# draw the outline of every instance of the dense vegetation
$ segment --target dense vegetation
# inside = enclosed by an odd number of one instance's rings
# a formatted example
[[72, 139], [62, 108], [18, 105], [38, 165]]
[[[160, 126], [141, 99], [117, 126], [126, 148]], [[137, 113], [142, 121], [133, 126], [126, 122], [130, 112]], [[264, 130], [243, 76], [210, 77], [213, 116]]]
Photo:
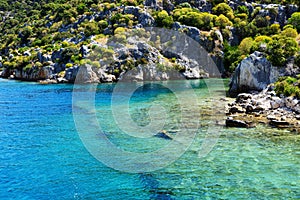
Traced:
[[292, 96], [299, 98], [300, 98], [300, 76], [295, 77], [291, 77], [287, 76], [289, 77], [283, 77], [279, 78], [279, 79], [275, 84], [275, 90], [277, 94], [277, 95]]
[[[30, 0], [26, 1], [0, 0], [0, 52], [3, 67], [29, 69], [33, 63], [37, 66], [45, 66], [50, 64], [46, 62], [42, 63], [38, 62], [36, 49], [40, 48], [43, 53], [52, 52], [64, 47], [62, 59], [56, 61], [68, 64], [66, 67], [82, 63], [82, 56], [79, 51], [81, 45], [90, 43], [90, 36], [95, 36], [99, 39], [108, 37], [116, 31], [118, 27], [131, 28], [138, 24], [138, 20], [133, 14], [124, 14], [115, 9], [123, 5], [144, 8], [144, 0], [119, 0], [115, 1], [97, 0], [56, 0], [38, 1]], [[171, 28], [176, 21], [186, 25], [197, 27], [201, 31], [213, 34], [212, 30], [220, 30], [223, 36], [224, 65], [227, 71], [232, 72], [240, 61], [248, 55], [257, 50], [264, 52], [272, 63], [277, 66], [284, 66], [288, 58], [294, 56], [299, 60], [299, 52], [300, 12], [296, 12], [291, 15], [285, 25], [274, 23], [279, 11], [274, 8], [267, 8], [267, 16], [260, 14], [262, 8], [253, 4], [255, 9], [251, 12], [246, 6], [239, 6], [234, 10], [228, 5], [226, 0], [210, 0], [213, 6], [210, 12], [202, 12], [195, 8], [193, 0], [181, 4], [171, 0], [175, 7], [173, 10], [164, 10], [147, 8], [147, 11], [154, 17], [156, 26]], [[254, 3], [277, 3], [283, 5], [295, 4], [300, 6], [300, 2], [296, 0], [261, 0], [259, 1], [247, 1]], [[98, 12], [106, 13], [98, 17], [86, 18]], [[238, 43], [230, 41], [234, 33], [237, 38]], [[30, 51], [29, 55], [23, 54]]]

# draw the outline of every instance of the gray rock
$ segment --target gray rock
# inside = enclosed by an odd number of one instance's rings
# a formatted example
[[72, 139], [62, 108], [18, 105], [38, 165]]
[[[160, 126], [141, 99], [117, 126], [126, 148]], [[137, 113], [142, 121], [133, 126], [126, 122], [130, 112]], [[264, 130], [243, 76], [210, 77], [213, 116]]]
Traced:
[[238, 113], [244, 113], [245, 112], [243, 108], [239, 106], [233, 106], [229, 109], [229, 113], [231, 114]]
[[242, 93], [238, 95], [236, 99], [236, 102], [239, 103], [244, 103], [248, 102], [248, 100], [252, 99], [253, 96], [250, 94], [246, 93]]
[[289, 127], [290, 123], [286, 121], [274, 120], [272, 120], [268, 123], [272, 126], [274, 126], [280, 128]]
[[155, 21], [153, 17], [147, 12], [141, 12], [140, 14], [139, 12], [138, 20], [139, 24], [140, 24], [145, 27], [149, 27], [153, 25]]
[[100, 81], [99, 77], [97, 75], [93, 70], [91, 65], [86, 64], [85, 66], [81, 66], [78, 71], [76, 77], [76, 82], [79, 83], [99, 83]]
[[65, 73], [65, 77], [64, 78], [69, 82], [74, 82], [76, 78], [77, 74], [79, 70], [79, 67], [78, 66], [75, 66], [68, 68]]
[[278, 69], [271, 64], [265, 57], [262, 53], [256, 51], [248, 57], [246, 58], [239, 64], [234, 73], [230, 83], [230, 88], [229, 92], [230, 96], [235, 96], [239, 93], [244, 92], [256, 91], [260, 91], [264, 89], [271, 83], [275, 82], [278, 78], [280, 74]]
[[25, 56], [31, 56], [31, 54], [29, 50], [27, 51], [26, 51], [22, 54]]
[[11, 69], [7, 68], [3, 68], [2, 72], [0, 73], [0, 77], [7, 78], [9, 78], [12, 74], [13, 76], [13, 72], [15, 72]]
[[272, 97], [270, 104], [272, 109], [276, 109], [280, 107], [283, 107], [284, 105], [284, 101], [281, 101], [283, 100], [279, 97], [276, 96]]
[[225, 124], [226, 122], [226, 127], [235, 127], [244, 128], [248, 128], [250, 127], [248, 123], [245, 122], [240, 120], [235, 120], [231, 118], [227, 118]]
[[155, 137], [164, 138], [162, 139], [172, 140], [173, 138], [172, 134], [171, 136], [167, 131], [162, 131], [154, 135]]
[[101, 68], [97, 70], [96, 71], [97, 75], [102, 83], [112, 82], [116, 81], [116, 79], [115, 75], [109, 74], [108, 74], [104, 71], [105, 70]]
[[86, 58], [87, 54], [88, 56], [89, 51], [88, 47], [84, 45], [82, 45], [80, 49], [80, 52], [83, 58]]
[[294, 97], [288, 97], [286, 98], [285, 99], [285, 105], [289, 108], [293, 109], [298, 103], [298, 100], [293, 98]]
[[157, 0], [145, 0], [144, 5], [150, 7], [155, 8], [159, 7], [158, 6], [157, 2], [158, 4]]
[[51, 58], [54, 63], [57, 59], [62, 59], [62, 53], [64, 49], [65, 48], [61, 48], [60, 50], [53, 51], [52, 54]]
[[29, 81], [34, 81], [41, 80], [52, 79], [53, 77], [53, 67], [49, 66], [41, 67], [41, 68], [34, 66], [26, 71], [24, 71], [19, 69], [15, 69], [14, 72], [14, 78], [17, 79]]

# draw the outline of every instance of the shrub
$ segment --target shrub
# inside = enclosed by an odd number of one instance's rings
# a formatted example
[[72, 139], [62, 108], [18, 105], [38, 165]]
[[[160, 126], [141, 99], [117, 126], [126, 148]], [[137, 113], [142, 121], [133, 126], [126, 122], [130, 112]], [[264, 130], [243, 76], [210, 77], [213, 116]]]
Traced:
[[108, 22], [105, 20], [100, 20], [98, 23], [99, 28], [102, 30], [108, 27]]
[[235, 46], [231, 47], [228, 43], [225, 42], [224, 47], [224, 65], [226, 70], [230, 72], [233, 72], [238, 65], [239, 63], [242, 59], [241, 54], [237, 46]]
[[173, 18], [172, 16], [168, 16], [170, 15], [164, 10], [161, 11], [154, 14], [155, 19], [158, 26], [167, 28], [171, 28], [173, 24], [174, 23]]
[[291, 17], [288, 19], [288, 23], [292, 25], [296, 28], [299, 33], [300, 31], [300, 12], [297, 12], [293, 13]]
[[243, 39], [238, 47], [239, 50], [242, 55], [247, 55], [249, 54], [252, 47], [254, 43], [253, 39], [250, 37], [245, 38]]
[[298, 36], [297, 30], [294, 29], [289, 27], [289, 28], [284, 29], [281, 33], [281, 35], [288, 37], [295, 38]]
[[227, 26], [231, 26], [233, 25], [231, 21], [225, 16], [222, 14], [221, 15], [217, 17], [215, 21], [215, 25], [221, 28], [225, 28]]
[[280, 25], [278, 24], [272, 24], [269, 28], [269, 35], [273, 35], [276, 34], [280, 32]]
[[98, 23], [94, 21], [90, 22], [87, 22], [82, 24], [82, 26], [85, 36], [88, 37], [92, 35], [96, 35], [99, 34], [99, 30]]
[[100, 68], [100, 64], [99, 61], [93, 61], [92, 64], [93, 67]]
[[210, 29], [214, 26], [214, 22], [217, 16], [213, 15], [209, 13], [199, 13], [199, 12], [189, 8], [181, 8], [183, 9], [178, 9], [174, 10], [174, 12], [173, 16], [175, 20], [187, 25], [192, 26], [194, 26], [200, 29], [201, 30], [212, 30]]
[[285, 96], [295, 96], [298, 98], [300, 98], [300, 92], [299, 83], [300, 85], [299, 77], [295, 78], [296, 77], [281, 77], [275, 84], [275, 91], [277, 95], [281, 95], [282, 94]]
[[67, 68], [70, 68], [74, 65], [72, 63], [68, 63], [64, 66]]
[[115, 35], [120, 34], [124, 34], [126, 31], [126, 29], [122, 27], [119, 27], [115, 29], [114, 32]]
[[238, 6], [236, 12], [240, 14], [246, 14], [248, 17], [249, 13], [248, 8], [245, 6]]
[[[222, 14], [228, 17], [228, 14], [232, 14], [233, 12], [233, 11], [229, 5], [225, 3], [221, 3], [217, 5], [212, 9], [212, 13], [216, 15], [220, 15]], [[234, 18], [229, 18], [232, 19]]]
[[137, 6], [138, 4], [139, 3], [135, 0], [121, 0], [121, 3], [125, 5], [132, 6]]
[[295, 39], [288, 37], [284, 36], [280, 36], [276, 35], [278, 36], [273, 36], [272, 40], [268, 45], [268, 58], [272, 63], [273, 65], [278, 66], [283, 66], [288, 58], [292, 56], [294, 56], [298, 49], [298, 45]]
[[42, 63], [38, 62], [35, 62], [35, 66], [39, 68], [41, 68], [43, 66]]

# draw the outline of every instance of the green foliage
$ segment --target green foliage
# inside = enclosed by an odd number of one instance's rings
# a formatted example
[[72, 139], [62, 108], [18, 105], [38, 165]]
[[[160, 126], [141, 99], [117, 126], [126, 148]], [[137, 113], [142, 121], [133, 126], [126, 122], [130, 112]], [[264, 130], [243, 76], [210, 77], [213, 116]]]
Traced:
[[252, 47], [254, 43], [253, 39], [250, 37], [246, 38], [243, 39], [238, 47], [239, 50], [242, 55], [247, 55], [249, 54]]
[[212, 9], [212, 13], [216, 15], [220, 15], [222, 14], [230, 18], [230, 19], [234, 19], [231, 17], [229, 17], [233, 12], [232, 8], [227, 4], [225, 3], [221, 3], [217, 5]]
[[298, 50], [298, 45], [295, 39], [289, 37], [283, 36], [273, 36], [272, 40], [268, 45], [268, 60], [270, 60], [274, 66], [283, 66], [286, 62], [288, 58], [295, 55]]
[[292, 14], [291, 18], [288, 19], [288, 23], [292, 25], [296, 28], [299, 33], [300, 31], [300, 12], [296, 12]]
[[190, 8], [183, 8], [179, 9], [175, 9], [173, 13], [173, 16], [175, 20], [187, 25], [192, 26], [194, 26], [200, 29], [201, 30], [211, 30], [211, 29], [214, 25], [214, 23], [216, 16], [209, 13], [201, 13], [198, 11], [194, 10]]
[[289, 28], [284, 29], [281, 33], [281, 35], [288, 37], [295, 38], [298, 36], [297, 30], [294, 29], [289, 27]]
[[247, 7], [245, 6], [238, 6], [236, 12], [236, 13], [249, 15], [249, 12]]
[[121, 2], [123, 5], [132, 6], [137, 6], [138, 4], [139, 3], [135, 0], [121, 0]]
[[300, 98], [300, 82], [299, 77], [295, 78], [296, 77], [291, 77], [287, 76], [289, 77], [281, 77], [275, 84], [275, 91], [277, 95], [292, 96], [296, 96], [294, 97]]
[[225, 43], [224, 46], [224, 64], [226, 71], [231, 72], [233, 72], [238, 65], [239, 63], [242, 59], [241, 54], [237, 46], [231, 46], [227, 43]]
[[298, 53], [295, 58], [294, 62], [299, 68], [300, 66], [300, 54]]
[[174, 23], [173, 18], [172, 16], [168, 16], [170, 15], [164, 10], [157, 12], [154, 13], [154, 17], [158, 26], [160, 27], [171, 28], [173, 24]]
[[[106, 28], [115, 33], [115, 40], [121, 43], [126, 43], [126, 37], [125, 32], [138, 23], [139, 19], [135, 16], [131, 14], [124, 14], [122, 6], [138, 6], [143, 9], [144, 0], [119, 0], [115, 1], [101, 0], [59, 0], [35, 1], [29, 0], [25, 3], [21, 1], [0, 0], [0, 11], [2, 11], [0, 18], [0, 27], [1, 31], [0, 40], [0, 51], [3, 58], [3, 65], [12, 68], [24, 68], [29, 69], [37, 60], [36, 52], [33, 50], [38, 48], [43, 52], [50, 53], [64, 46], [63, 59], [57, 61], [68, 65], [68, 63], [79, 64], [82, 57], [78, 50], [81, 44], [89, 45], [91, 40], [87, 38], [77, 45], [63, 41], [70, 41], [71, 38], [79, 40], [86, 37], [95, 36], [94, 40], [102, 42], [105, 39], [99, 38]], [[176, 20], [182, 24], [196, 27], [201, 30], [206, 32], [202, 32], [207, 38], [212, 40], [215, 38], [211, 34], [213, 29], [220, 29], [226, 44], [219, 44], [224, 46], [224, 64], [227, 70], [232, 72], [239, 62], [247, 55], [256, 50], [264, 51], [270, 61], [278, 65], [283, 65], [288, 57], [295, 55], [299, 46], [295, 43], [300, 27], [300, 12], [294, 13], [288, 20], [289, 25], [284, 27], [282, 32], [279, 24], [272, 24], [269, 16], [262, 17], [259, 13], [260, 7], [256, 6], [254, 13], [250, 14], [246, 6], [239, 6], [233, 11], [228, 4], [229, 0], [209, 0], [213, 7], [212, 14], [200, 12], [197, 8], [197, 2], [193, 1], [175, 3], [176, 9], [168, 12], [159, 9], [155, 11], [146, 10], [154, 17], [157, 26], [171, 28]], [[286, 5], [292, 3], [300, 5], [300, 1], [294, 0], [257, 0], [251, 2], [268, 4], [269, 3], [278, 3]], [[229, 26], [234, 26], [240, 44], [234, 47], [230, 47], [226, 42], [232, 35]], [[111, 52], [101, 51], [95, 57], [104, 59], [108, 58], [113, 59]], [[100, 12], [110, 13], [106, 16], [101, 14], [82, 21], [80, 20], [83, 14], [92, 16], [93, 12]], [[147, 38], [150, 35], [141, 29], [135, 29], [134, 31], [138, 36]], [[33, 56], [28, 57], [21, 56], [28, 49]], [[296, 54], [295, 62], [299, 67], [300, 63], [299, 54]], [[176, 66], [176, 61], [172, 59], [172, 66], [181, 70], [181, 66]], [[270, 12], [276, 16], [278, 9], [269, 9]], [[8, 52], [14, 54], [15, 59], [8, 59]], [[157, 46], [161, 45], [158, 39], [154, 44]], [[135, 63], [129, 63], [127, 67], [135, 66]], [[163, 9], [166, 4], [163, 0]], [[111, 36], [105, 36], [110, 40]], [[254, 38], [251, 42], [249, 38]], [[41, 63], [45, 65], [48, 63]]]
[[99, 28], [102, 30], [108, 27], [108, 22], [105, 20], [100, 20], [98, 23]]
[[88, 11], [88, 9], [84, 3], [80, 3], [77, 7], [77, 11], [79, 14], [83, 14], [84, 12]]
[[83, 29], [85, 36], [89, 37], [90, 36], [94, 35], [99, 34], [99, 30], [98, 23], [94, 21], [90, 21], [92, 22], [87, 22], [81, 25], [81, 26]]
[[23, 69], [23, 71], [27, 72], [28, 71], [32, 69], [33, 65], [31, 64], [27, 64]]
[[67, 68], [69, 68], [73, 66], [73, 64], [72, 63], [68, 63], [64, 66]]
[[227, 17], [222, 14], [216, 18], [215, 21], [215, 25], [221, 28], [222, 29], [226, 27], [227, 26], [232, 26], [233, 24]]

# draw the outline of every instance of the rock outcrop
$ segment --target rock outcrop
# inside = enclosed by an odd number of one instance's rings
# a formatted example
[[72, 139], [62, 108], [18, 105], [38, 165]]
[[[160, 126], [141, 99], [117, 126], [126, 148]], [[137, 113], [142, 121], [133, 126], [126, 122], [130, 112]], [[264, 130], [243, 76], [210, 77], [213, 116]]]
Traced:
[[243, 60], [238, 66], [235, 71], [231, 80], [229, 92], [230, 96], [235, 96], [240, 93], [254, 91], [261, 91], [266, 88], [269, 84], [274, 82], [277, 80], [281, 73], [278, 68], [273, 66], [265, 57], [263, 53], [256, 51], [248, 57]]
[[258, 123], [262, 123], [267, 124], [273, 127], [283, 128], [287, 128], [291, 130], [296, 130], [298, 133], [300, 130], [300, 101], [293, 97], [282, 97], [277, 96], [273, 90], [274, 86], [270, 85], [260, 93], [254, 94], [243, 93], [239, 94], [234, 102], [228, 104], [227, 111], [228, 117], [225, 124], [229, 127], [239, 127], [248, 128]]

